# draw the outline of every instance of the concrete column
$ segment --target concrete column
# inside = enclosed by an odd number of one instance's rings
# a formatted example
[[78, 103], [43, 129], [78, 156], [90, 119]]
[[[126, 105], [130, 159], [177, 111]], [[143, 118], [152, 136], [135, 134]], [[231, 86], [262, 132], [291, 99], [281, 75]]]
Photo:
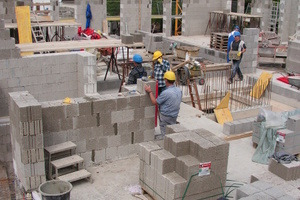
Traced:
[[183, 0], [182, 5], [183, 14], [182, 15], [182, 35], [186, 36], [197, 35], [203, 35], [205, 32], [209, 19], [209, 13], [210, 11], [223, 10], [222, 3], [222, 1], [216, 1], [210, 0], [210, 1], [190, 0]]
[[141, 30], [143, 31], [150, 32], [151, 28], [151, 18], [152, 4], [152, 0], [121, 0], [120, 3], [120, 34], [128, 34], [133, 33], [137, 30]]
[[172, 2], [171, 0], [164, 0], [163, 3], [163, 33], [167, 36], [171, 36], [172, 32]]
[[60, 20], [59, 19], [59, 1], [57, 0], [51, 0], [51, 13], [50, 11], [51, 16], [51, 20], [56, 21]]
[[92, 14], [93, 18], [92, 16], [90, 27], [91, 28], [95, 30], [103, 30], [102, 25], [104, 19], [105, 21], [107, 14], [107, 10], [106, 1], [104, 0], [96, 0], [92, 1], [86, 0], [75, 0], [76, 10], [75, 16], [76, 22], [77, 22], [81, 23], [83, 30], [86, 26], [86, 12], [87, 4], [90, 3]]
[[280, 3], [280, 16], [279, 21], [278, 34], [281, 38], [281, 42], [287, 42], [288, 40], [289, 35], [289, 31], [290, 21], [289, 21], [291, 13], [291, 5], [292, 5], [290, 1], [288, 0], [281, 0]]
[[299, 59], [300, 51], [300, 40], [296, 38], [295, 39], [288, 42], [288, 50], [287, 54], [286, 67], [287, 71], [292, 72], [299, 74], [300, 72], [300, 63]]
[[252, 6], [251, 10], [251, 14], [254, 15], [258, 15], [262, 16], [260, 24], [261, 30], [266, 31], [268, 30], [270, 20], [271, 12], [272, 0], [265, 0], [263, 1], [255, 1]]
[[245, 5], [245, 0], [238, 0], [238, 5], [237, 12], [240, 13], [244, 13]]

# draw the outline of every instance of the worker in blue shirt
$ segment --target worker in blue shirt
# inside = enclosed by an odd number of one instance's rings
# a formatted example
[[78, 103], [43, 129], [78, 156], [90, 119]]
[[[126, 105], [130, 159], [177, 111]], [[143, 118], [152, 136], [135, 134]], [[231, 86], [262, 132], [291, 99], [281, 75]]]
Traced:
[[131, 71], [128, 76], [128, 80], [127, 84], [137, 84], [137, 80], [138, 78], [147, 77], [147, 73], [142, 65], [143, 60], [141, 55], [139, 54], [135, 54], [133, 57], [133, 63], [134, 67]]
[[165, 72], [169, 71], [170, 69], [170, 65], [168, 61], [163, 59], [162, 57], [162, 53], [159, 51], [155, 51], [153, 55], [154, 67], [154, 77], [158, 82], [158, 95], [160, 95], [162, 91], [166, 89], [166, 85], [163, 77], [164, 77]]
[[229, 33], [228, 37], [227, 52], [227, 62], [228, 64], [230, 60], [229, 57], [230, 46], [231, 44], [234, 40], [235, 39], [234, 34], [235, 32], [239, 32], [239, 26], [235, 26], [233, 31], [230, 33]]
[[166, 126], [169, 125], [176, 124], [176, 121], [179, 113], [181, 101], [182, 99], [182, 92], [179, 88], [174, 85], [175, 79], [175, 73], [172, 71], [167, 71], [164, 75], [164, 80], [166, 85], [166, 89], [155, 99], [155, 97], [153, 94], [149, 85], [145, 85], [144, 87], [145, 91], [149, 93], [152, 104], [160, 106], [159, 107], [160, 114], [159, 117], [159, 122], [161, 134], [157, 139], [163, 139], [165, 135], [166, 131]]

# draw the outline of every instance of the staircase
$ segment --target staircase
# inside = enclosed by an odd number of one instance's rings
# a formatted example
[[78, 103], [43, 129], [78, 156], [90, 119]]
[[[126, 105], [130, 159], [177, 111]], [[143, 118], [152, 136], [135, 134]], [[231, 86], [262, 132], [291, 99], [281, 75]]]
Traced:
[[268, 30], [269, 31], [277, 33], [278, 32], [277, 27], [278, 20], [279, 16], [279, 3], [274, 1], [273, 0], [271, 9], [270, 20]]
[[[31, 18], [30, 16], [31, 21], [31, 27], [32, 33], [34, 40], [35, 43], [39, 43], [46, 42], [42, 28], [39, 23], [37, 15], [35, 13], [31, 13]], [[34, 23], [37, 25], [33, 26], [32, 24]]]
[[73, 155], [76, 149], [76, 145], [72, 142], [69, 141], [67, 142], [51, 146], [45, 148], [45, 155], [47, 156], [48, 174], [48, 179], [56, 179], [71, 182], [87, 178], [89, 178], [92, 174], [85, 169], [83, 169], [83, 165], [84, 159], [81, 157], [77, 155]]

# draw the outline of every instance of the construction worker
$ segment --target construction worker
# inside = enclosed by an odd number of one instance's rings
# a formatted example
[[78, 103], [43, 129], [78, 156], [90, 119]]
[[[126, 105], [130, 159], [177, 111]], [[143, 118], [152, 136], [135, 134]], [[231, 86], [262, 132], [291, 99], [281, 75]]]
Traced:
[[168, 61], [163, 59], [162, 56], [162, 54], [159, 50], [155, 51], [153, 55], [154, 67], [154, 77], [158, 82], [158, 95], [160, 95], [162, 91], [166, 89], [166, 85], [163, 77], [164, 77], [165, 72], [170, 70], [170, 65]]
[[149, 93], [152, 104], [160, 106], [159, 107], [160, 114], [159, 117], [159, 123], [160, 127], [161, 135], [157, 136], [156, 139], [163, 139], [165, 135], [166, 131], [166, 126], [169, 125], [176, 124], [176, 122], [180, 108], [180, 104], [182, 99], [182, 92], [179, 88], [174, 85], [175, 79], [175, 73], [172, 71], [168, 71], [164, 73], [164, 77], [163, 77], [166, 85], [166, 89], [155, 99], [155, 97], [153, 94], [149, 85], [145, 85], [144, 87], [145, 91]]
[[237, 60], [232, 59], [232, 71], [231, 76], [227, 82], [229, 84], [231, 84], [233, 80], [234, 76], [235, 78], [236, 73], [238, 73], [239, 79], [239, 80], [243, 80], [243, 75], [240, 69], [239, 65], [242, 59], [243, 53], [246, 52], [246, 46], [244, 41], [240, 40], [240, 32], [235, 32], [235, 40], [232, 42], [230, 47], [231, 51], [238, 51], [237, 56], [240, 58]]
[[229, 33], [228, 37], [227, 52], [227, 62], [228, 64], [230, 60], [229, 57], [230, 46], [232, 42], [233, 42], [235, 37], [234, 38], [234, 33], [237, 32], [239, 32], [239, 26], [235, 26], [233, 31], [230, 33]]
[[136, 84], [138, 78], [147, 77], [147, 73], [142, 65], [143, 60], [141, 55], [139, 54], [135, 54], [133, 57], [133, 63], [134, 67], [129, 74], [128, 80], [127, 84]]

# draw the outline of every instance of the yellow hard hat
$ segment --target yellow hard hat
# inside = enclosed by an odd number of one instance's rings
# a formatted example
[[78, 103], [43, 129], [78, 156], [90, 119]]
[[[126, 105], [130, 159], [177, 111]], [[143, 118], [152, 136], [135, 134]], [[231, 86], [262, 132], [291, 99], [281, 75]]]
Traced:
[[158, 51], [155, 51], [153, 55], [153, 60], [152, 58], [153, 61], [156, 60], [162, 56], [162, 55], [161, 51], [157, 50]]
[[169, 71], [165, 72], [165, 73], [163, 78], [171, 81], [175, 81], [176, 77], [175, 79], [175, 73], [172, 71]]

